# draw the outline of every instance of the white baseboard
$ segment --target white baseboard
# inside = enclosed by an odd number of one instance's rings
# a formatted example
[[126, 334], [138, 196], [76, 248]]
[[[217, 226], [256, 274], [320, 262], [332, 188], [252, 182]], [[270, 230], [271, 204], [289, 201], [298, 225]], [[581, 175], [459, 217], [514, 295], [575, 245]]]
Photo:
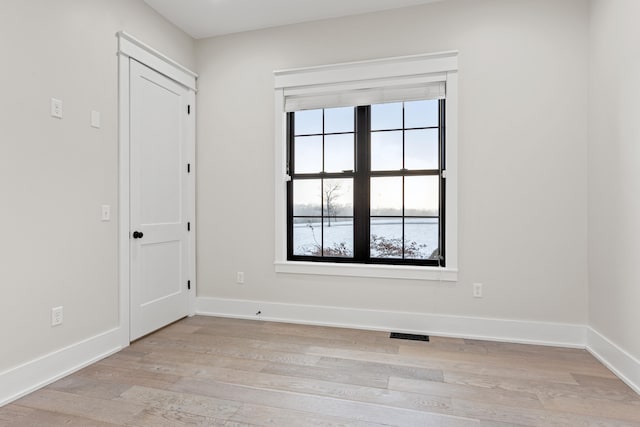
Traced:
[[[586, 328], [582, 325], [525, 321], [516, 320], [466, 317], [408, 312], [398, 312], [358, 309], [339, 307], [287, 304], [259, 301], [198, 297], [196, 301], [196, 314], [204, 315], [272, 321], [373, 330], [378, 330], [495, 341], [580, 348], [584, 348], [586, 341]], [[261, 315], [255, 315], [259, 310]]]
[[587, 333], [587, 350], [635, 391], [640, 395], [640, 361], [619, 347], [590, 326]]
[[115, 328], [35, 359], [0, 373], [0, 407], [78, 370], [102, 359], [118, 351], [122, 348], [120, 328]]

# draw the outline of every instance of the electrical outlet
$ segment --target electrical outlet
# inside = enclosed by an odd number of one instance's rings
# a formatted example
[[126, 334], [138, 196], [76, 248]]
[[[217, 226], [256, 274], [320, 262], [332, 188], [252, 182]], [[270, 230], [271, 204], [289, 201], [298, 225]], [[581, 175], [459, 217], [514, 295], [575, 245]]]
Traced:
[[55, 307], [51, 309], [51, 326], [57, 326], [62, 324], [63, 322], [63, 306], [58, 306], [60, 307]]
[[482, 298], [483, 296], [483, 285], [480, 283], [474, 283], [473, 286], [473, 296], [476, 298]]
[[244, 284], [244, 272], [237, 272], [237, 276], [236, 281], [238, 284]]
[[60, 100], [55, 98], [51, 98], [50, 105], [50, 113], [52, 117], [63, 119], [63, 102]]

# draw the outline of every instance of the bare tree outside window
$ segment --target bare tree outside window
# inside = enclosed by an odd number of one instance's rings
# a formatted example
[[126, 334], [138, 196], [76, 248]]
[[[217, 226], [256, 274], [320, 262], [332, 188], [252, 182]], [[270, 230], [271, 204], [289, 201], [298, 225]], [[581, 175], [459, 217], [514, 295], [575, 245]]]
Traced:
[[341, 184], [338, 182], [326, 182], [324, 189], [324, 195], [326, 207], [327, 217], [328, 222], [327, 226], [331, 228], [331, 218], [333, 217], [335, 221], [337, 215], [338, 207], [337, 201], [340, 196]]

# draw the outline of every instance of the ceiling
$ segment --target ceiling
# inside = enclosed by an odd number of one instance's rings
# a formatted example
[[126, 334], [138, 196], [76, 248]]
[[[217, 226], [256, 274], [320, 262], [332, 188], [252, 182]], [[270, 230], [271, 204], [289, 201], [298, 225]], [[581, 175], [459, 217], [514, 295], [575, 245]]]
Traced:
[[150, 6], [174, 24], [196, 39], [277, 26], [366, 13], [411, 6], [443, 0], [178, 0], [143, 0]]

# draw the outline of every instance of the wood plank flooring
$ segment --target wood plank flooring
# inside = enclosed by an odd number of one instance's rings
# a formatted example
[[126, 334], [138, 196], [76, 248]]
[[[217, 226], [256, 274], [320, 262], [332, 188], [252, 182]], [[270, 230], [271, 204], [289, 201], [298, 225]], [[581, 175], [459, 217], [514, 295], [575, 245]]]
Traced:
[[136, 342], [124, 350], [0, 409], [0, 426], [179, 426], [186, 425], [235, 427], [246, 426], [579, 426], [640, 426], [640, 397], [584, 350], [432, 337], [430, 342], [391, 340], [388, 333], [207, 317], [195, 317], [182, 320]]

